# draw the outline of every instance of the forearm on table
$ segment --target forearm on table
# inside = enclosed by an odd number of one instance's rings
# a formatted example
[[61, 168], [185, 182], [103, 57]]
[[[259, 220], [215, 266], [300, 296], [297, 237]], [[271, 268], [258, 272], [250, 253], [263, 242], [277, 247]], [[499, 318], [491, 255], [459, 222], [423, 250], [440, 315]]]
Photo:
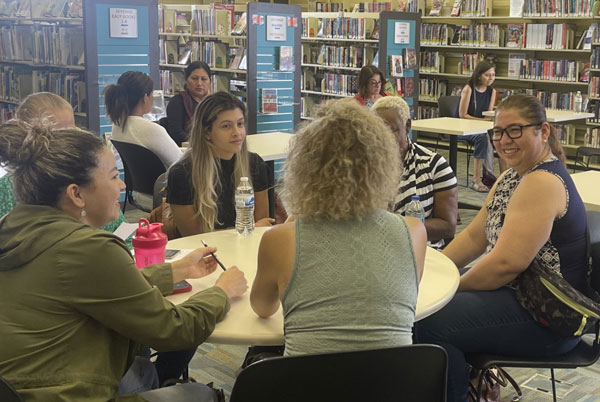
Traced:
[[456, 225], [446, 220], [439, 218], [432, 217], [425, 219], [424, 223], [427, 233], [427, 237], [430, 242], [436, 242], [442, 239], [450, 238], [455, 235]]

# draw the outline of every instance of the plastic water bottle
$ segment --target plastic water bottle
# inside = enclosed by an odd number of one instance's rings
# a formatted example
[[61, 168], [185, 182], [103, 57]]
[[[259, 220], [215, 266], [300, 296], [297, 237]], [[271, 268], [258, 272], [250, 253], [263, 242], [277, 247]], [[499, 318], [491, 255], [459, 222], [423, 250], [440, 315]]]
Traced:
[[405, 212], [405, 216], [410, 217], [414, 217], [420, 220], [424, 223], [425, 213], [423, 208], [419, 200], [419, 195], [413, 195], [410, 202], [407, 206]]
[[254, 192], [252, 186], [249, 184], [248, 177], [240, 177], [240, 183], [236, 190], [235, 195], [236, 218], [235, 227], [238, 235], [245, 236], [250, 235], [254, 230]]
[[574, 107], [574, 111], [577, 113], [581, 113], [582, 111], [582, 98], [581, 91], [577, 91], [574, 97], [574, 101], [573, 103]]

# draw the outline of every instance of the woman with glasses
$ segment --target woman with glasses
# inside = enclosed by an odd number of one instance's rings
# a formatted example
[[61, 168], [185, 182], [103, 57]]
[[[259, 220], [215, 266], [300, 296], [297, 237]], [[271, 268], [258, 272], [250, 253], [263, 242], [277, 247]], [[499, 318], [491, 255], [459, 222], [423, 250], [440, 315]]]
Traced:
[[452, 238], [455, 234], [457, 218], [457, 202], [458, 194], [455, 174], [442, 156], [427, 149], [411, 141], [408, 135], [411, 127], [410, 112], [408, 104], [401, 97], [391, 96], [381, 98], [374, 104], [371, 110], [384, 121], [394, 134], [400, 149], [400, 155], [403, 166], [403, 172], [397, 188], [398, 189], [393, 201], [393, 212], [404, 214], [412, 196], [418, 195], [425, 212], [425, 225], [429, 242], [432, 247], [441, 248], [445, 245], [444, 239]]
[[[497, 91], [491, 87], [495, 80], [495, 67], [489, 61], [482, 61], [475, 68], [472, 75], [462, 91], [460, 100], [458, 113], [460, 118], [476, 120], [490, 120], [482, 115], [483, 111], [493, 110], [496, 101]], [[460, 139], [468, 142], [474, 146], [474, 154], [473, 179], [470, 187], [477, 192], [488, 192], [489, 188], [482, 182], [483, 164], [488, 152], [489, 140], [485, 134], [478, 135], [461, 136]]]
[[539, 357], [562, 354], [574, 348], [579, 341], [578, 337], [566, 338], [537, 322], [521, 304], [532, 302], [525, 294], [518, 301], [514, 286], [516, 281], [534, 259], [544, 268], [558, 273], [575, 288], [582, 291], [586, 288], [587, 259], [586, 254], [586, 217], [583, 203], [565, 167], [564, 154], [553, 127], [547, 121], [544, 107], [538, 99], [526, 94], [516, 94], [504, 100], [498, 109], [490, 136], [500, 156], [505, 159], [509, 167], [499, 178], [492, 188], [483, 207], [468, 227], [442, 251], [461, 269], [481, 256], [461, 277], [458, 292], [450, 303], [438, 313], [417, 323], [416, 332], [419, 343], [435, 343], [444, 347], [449, 355], [448, 402], [465, 402], [467, 398], [468, 374], [464, 354], [481, 352], [529, 357]]
[[370, 108], [374, 103], [378, 99], [384, 96], [390, 96], [390, 94], [384, 91], [385, 80], [383, 72], [379, 68], [372, 65], [367, 65], [362, 68], [358, 77], [358, 92], [354, 97], [358, 102]]

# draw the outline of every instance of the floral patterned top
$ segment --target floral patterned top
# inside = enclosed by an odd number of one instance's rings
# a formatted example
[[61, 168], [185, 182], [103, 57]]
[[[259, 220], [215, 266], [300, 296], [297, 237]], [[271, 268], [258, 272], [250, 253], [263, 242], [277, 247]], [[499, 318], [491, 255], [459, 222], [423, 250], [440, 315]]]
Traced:
[[576, 288], [585, 289], [586, 255], [586, 221], [583, 203], [570, 177], [563, 164], [554, 156], [538, 164], [521, 176], [511, 168], [498, 182], [491, 201], [486, 207], [487, 215], [485, 226], [486, 237], [488, 244], [486, 252], [490, 252], [497, 242], [499, 234], [504, 222], [507, 207], [514, 191], [524, 176], [533, 171], [539, 170], [553, 174], [560, 179], [565, 187], [567, 201], [565, 210], [554, 221], [550, 237], [538, 252], [535, 258], [540, 265], [561, 275]]
[[[7, 174], [0, 178], [0, 217], [3, 216], [12, 210], [16, 205], [16, 201], [14, 197], [12, 182], [10, 174]], [[121, 211], [119, 209], [119, 217], [100, 229], [113, 233], [122, 223], [127, 221]], [[130, 249], [132, 248], [131, 240], [131, 236], [125, 241]]]

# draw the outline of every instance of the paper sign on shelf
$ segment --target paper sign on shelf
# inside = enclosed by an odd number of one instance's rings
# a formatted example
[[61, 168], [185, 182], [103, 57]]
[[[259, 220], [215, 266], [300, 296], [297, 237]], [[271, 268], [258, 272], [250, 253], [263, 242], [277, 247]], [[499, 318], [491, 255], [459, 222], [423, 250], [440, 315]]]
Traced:
[[395, 22], [394, 27], [394, 44], [410, 44], [410, 22]]
[[284, 16], [267, 15], [267, 30], [266, 28], [267, 36], [266, 41], [286, 41], [287, 35], [286, 17]]
[[252, 21], [253, 25], [263, 25], [264, 23], [264, 16], [259, 14], [256, 14], [252, 15]]
[[110, 38], [138, 38], [138, 30], [137, 9], [113, 8], [109, 8], [110, 32]]

